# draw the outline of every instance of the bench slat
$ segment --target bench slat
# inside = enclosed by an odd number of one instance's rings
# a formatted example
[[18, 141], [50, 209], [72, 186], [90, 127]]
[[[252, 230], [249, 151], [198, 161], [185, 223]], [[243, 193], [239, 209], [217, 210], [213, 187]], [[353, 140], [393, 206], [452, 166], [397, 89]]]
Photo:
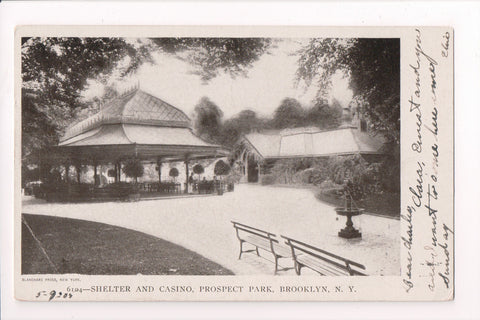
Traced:
[[324, 275], [329, 275], [336, 276], [343, 275], [347, 276], [351, 274], [345, 269], [343, 268], [337, 268], [327, 263], [323, 263], [320, 261], [310, 257], [306, 255], [299, 255], [301, 256], [297, 256], [297, 261], [302, 264], [307, 266]]
[[[331, 264], [337, 268], [347, 270], [347, 269], [346, 265], [330, 259], [329, 258], [313, 252], [306, 250], [303, 248], [293, 245], [292, 245], [295, 249], [300, 251], [314, 258], [319, 259], [327, 263]], [[340, 260], [343, 261], [345, 260]]]
[[[253, 245], [263, 249], [267, 251], [271, 252], [270, 242], [267, 240], [260, 239], [254, 236], [245, 236], [245, 241]], [[287, 257], [291, 256], [291, 250], [287, 247], [274, 243], [273, 245], [275, 253], [276, 254], [283, 257]]]
[[234, 224], [234, 227], [238, 226], [236, 225], [240, 226], [250, 229], [267, 234], [274, 235], [274, 234], [264, 230], [256, 228], [243, 224], [233, 221], [230, 221]]
[[367, 275], [353, 268], [357, 267], [364, 270], [365, 266], [350, 260], [331, 253], [324, 250], [291, 238], [281, 236], [288, 241], [284, 242], [294, 251], [293, 260], [299, 265], [299, 269], [297, 270], [297, 274], [300, 274], [300, 268], [304, 266], [318, 272], [323, 275]]
[[256, 235], [256, 236], [266, 239], [270, 239], [268, 235], [259, 233], [254, 231], [249, 230], [241, 227], [236, 227], [237, 230], [241, 230], [247, 233]]
[[282, 235], [283, 238], [288, 240], [292, 243], [288, 244], [291, 246], [292, 245], [296, 248], [305, 252], [310, 253], [314, 253], [308, 250], [309, 249], [310, 249], [317, 252], [321, 254], [324, 254], [333, 258], [340, 260], [344, 262], [348, 262], [350, 266], [355, 266], [364, 270], [365, 270], [365, 266], [361, 264], [334, 254], [330, 252], [324, 250], [305, 243]]
[[271, 250], [269, 241], [265, 239], [256, 237], [254, 236], [245, 236], [243, 240], [251, 244], [262, 248], [269, 251]]

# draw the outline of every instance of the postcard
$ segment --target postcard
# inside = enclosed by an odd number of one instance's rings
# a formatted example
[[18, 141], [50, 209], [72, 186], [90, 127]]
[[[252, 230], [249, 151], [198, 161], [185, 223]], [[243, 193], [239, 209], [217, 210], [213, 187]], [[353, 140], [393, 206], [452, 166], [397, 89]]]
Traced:
[[87, 301], [442, 301], [454, 299], [454, 241], [453, 54], [454, 30], [450, 27], [372, 27], [196, 26], [31, 26], [18, 26], [15, 38], [15, 295], [17, 300], [50, 302]]

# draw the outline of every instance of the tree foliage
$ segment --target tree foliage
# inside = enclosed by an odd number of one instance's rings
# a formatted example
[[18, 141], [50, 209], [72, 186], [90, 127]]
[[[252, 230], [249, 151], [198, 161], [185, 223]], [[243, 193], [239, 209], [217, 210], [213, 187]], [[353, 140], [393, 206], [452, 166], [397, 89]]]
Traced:
[[204, 167], [200, 164], [195, 164], [193, 168], [193, 172], [198, 175], [203, 174], [204, 172]]
[[318, 99], [324, 99], [327, 92], [331, 85], [331, 79], [337, 72], [341, 72], [350, 79], [350, 86], [354, 93], [355, 99], [361, 107], [363, 113], [369, 121], [374, 131], [382, 134], [391, 142], [399, 143], [400, 122], [400, 39], [340, 39], [330, 38], [328, 39], [312, 39], [308, 45], [302, 49], [297, 74], [298, 80], [303, 80], [309, 85], [316, 81], [319, 88]]
[[316, 126], [323, 129], [326, 129], [338, 127], [341, 123], [342, 109], [340, 105], [334, 103], [330, 107], [326, 101], [317, 101], [314, 106], [306, 110], [306, 114], [304, 124], [307, 126]]
[[57, 143], [59, 136], [67, 125], [71, 123], [79, 110], [86, 107], [81, 98], [81, 93], [86, 87], [89, 79], [95, 78], [100, 79], [107, 77], [119, 64], [126, 56], [130, 62], [123, 68], [123, 72], [129, 72], [145, 61], [150, 59], [150, 54], [139, 49], [120, 38], [24, 38], [22, 48], [22, 151], [24, 156], [28, 155], [32, 150]]
[[202, 80], [207, 81], [212, 79], [219, 75], [220, 72], [228, 73], [233, 77], [240, 75], [246, 75], [246, 70], [265, 53], [267, 53], [272, 44], [272, 39], [264, 38], [153, 38], [152, 40], [156, 46], [165, 52], [177, 55], [183, 53], [182, 57], [192, 65], [195, 69], [194, 74], [198, 74]]
[[222, 160], [220, 160], [216, 162], [214, 169], [214, 174], [217, 175], [221, 176], [229, 174], [230, 170], [230, 166]]
[[231, 147], [235, 146], [239, 139], [242, 135], [247, 134], [253, 131], [258, 131], [266, 129], [269, 127], [269, 119], [259, 118], [255, 112], [251, 110], [243, 110], [238, 114], [224, 121], [222, 128], [221, 143], [226, 146]]
[[144, 167], [140, 161], [136, 159], [131, 159], [126, 161], [122, 169], [126, 176], [131, 178], [135, 178], [136, 182], [138, 177], [142, 177], [144, 173]]
[[22, 38], [22, 156], [24, 160], [32, 151], [56, 144], [65, 127], [71, 123], [81, 110], [87, 107], [81, 96], [90, 79], [104, 82], [115, 70], [122, 76], [133, 72], [145, 62], [153, 63], [152, 52], [161, 52], [171, 54], [190, 63], [195, 69], [194, 73], [199, 74], [204, 81], [208, 81], [222, 72], [235, 76], [245, 74], [247, 69], [271, 46], [271, 39], [253, 38], [157, 38], [146, 39], [54, 37], [38, 38]]
[[305, 111], [301, 105], [296, 99], [290, 98], [286, 98], [282, 100], [280, 105], [274, 112], [272, 123], [272, 127], [278, 129], [297, 127], [303, 126], [304, 124]]
[[195, 107], [194, 112], [194, 128], [197, 134], [201, 137], [208, 141], [213, 142], [218, 142], [220, 138], [221, 129], [223, 113], [219, 107], [207, 97], [202, 97]]
[[179, 176], [179, 172], [177, 168], [171, 168], [169, 172], [169, 176], [173, 178], [174, 180]]

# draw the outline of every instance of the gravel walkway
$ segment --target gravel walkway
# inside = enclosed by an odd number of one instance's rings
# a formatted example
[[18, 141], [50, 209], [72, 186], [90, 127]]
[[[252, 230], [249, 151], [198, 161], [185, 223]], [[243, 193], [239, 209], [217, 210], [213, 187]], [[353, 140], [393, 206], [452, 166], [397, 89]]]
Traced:
[[[301, 240], [363, 264], [367, 267], [367, 273], [373, 275], [400, 275], [400, 220], [364, 214], [354, 218], [354, 226], [360, 229], [363, 236], [361, 240], [348, 240], [338, 237], [337, 233], [345, 224], [345, 217], [338, 217], [332, 207], [317, 200], [311, 190], [294, 188], [243, 185], [237, 185], [234, 192], [226, 193], [222, 196], [199, 197], [175, 199], [144, 200], [137, 202], [116, 202], [72, 204], [48, 203], [28, 197], [24, 198], [22, 212], [27, 213], [82, 219], [110, 224], [143, 232], [175, 243], [193, 251], [231, 270], [236, 274], [273, 274], [273, 264], [265, 259], [271, 259], [267, 253], [258, 258], [252, 254], [244, 254], [241, 260], [237, 260], [239, 244], [230, 220], [235, 220], [242, 223]], [[292, 267], [291, 259], [282, 259], [279, 264], [284, 267]], [[290, 270], [278, 273], [285, 275], [293, 275], [294, 271]]]

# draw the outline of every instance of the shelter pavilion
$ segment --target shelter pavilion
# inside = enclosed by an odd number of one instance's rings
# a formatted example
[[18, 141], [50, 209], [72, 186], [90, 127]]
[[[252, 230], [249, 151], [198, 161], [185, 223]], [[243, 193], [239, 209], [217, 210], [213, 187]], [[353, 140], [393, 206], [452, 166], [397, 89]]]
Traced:
[[184, 112], [168, 103], [137, 88], [134, 88], [104, 105], [98, 113], [68, 127], [58, 145], [49, 149], [44, 156], [64, 165], [67, 178], [71, 165], [91, 165], [94, 169], [94, 180], [96, 186], [99, 180], [97, 170], [98, 165], [114, 165], [115, 182], [120, 182], [122, 166], [128, 159], [136, 159], [142, 162], [157, 163], [159, 182], [161, 184], [161, 165], [165, 162], [183, 162], [185, 166], [185, 186], [184, 191], [188, 192], [189, 163], [202, 159], [208, 159], [226, 157], [230, 152], [221, 146], [208, 143], [197, 136], [193, 133], [190, 119]]
[[288, 129], [277, 131], [255, 132], [243, 136], [239, 143], [242, 151], [238, 158], [241, 164], [242, 182], [259, 182], [261, 174], [267, 172], [277, 160], [286, 159], [327, 158], [337, 156], [359, 155], [369, 162], [375, 162], [385, 156], [384, 146], [386, 141], [381, 137], [373, 135], [353, 125], [344, 125], [336, 129], [324, 130], [314, 127], [307, 127]]

